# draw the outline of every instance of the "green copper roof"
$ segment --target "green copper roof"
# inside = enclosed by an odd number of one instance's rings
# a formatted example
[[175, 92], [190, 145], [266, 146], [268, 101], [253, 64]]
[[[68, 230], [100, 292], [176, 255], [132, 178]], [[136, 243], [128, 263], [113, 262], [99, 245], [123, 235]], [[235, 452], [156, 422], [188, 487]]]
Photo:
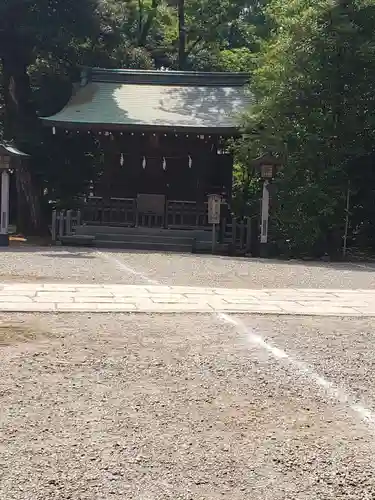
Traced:
[[143, 128], [163, 128], [199, 130], [235, 130], [239, 123], [239, 115], [252, 103], [245, 87], [249, 76], [236, 73], [206, 73], [163, 71], [118, 70], [90, 69], [82, 72], [81, 85], [64, 108], [58, 114], [43, 119], [46, 124], [58, 126], [70, 125], [103, 126], [113, 126], [130, 129]]

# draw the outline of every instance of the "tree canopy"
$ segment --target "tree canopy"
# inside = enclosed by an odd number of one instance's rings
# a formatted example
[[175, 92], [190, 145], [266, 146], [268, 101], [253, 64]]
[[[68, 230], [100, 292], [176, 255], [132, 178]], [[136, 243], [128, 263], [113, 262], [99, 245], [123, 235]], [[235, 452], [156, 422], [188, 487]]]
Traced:
[[267, 149], [282, 155], [284, 167], [277, 178], [272, 218], [274, 235], [280, 242], [288, 240], [295, 251], [308, 251], [314, 247], [327, 247], [327, 236], [339, 240], [343, 235], [347, 191], [349, 184], [355, 201], [359, 192], [364, 203], [364, 182], [370, 197], [369, 180], [373, 186], [372, 162], [368, 159], [373, 155], [374, 133], [374, 82], [375, 62], [374, 55], [375, 1], [358, 1], [297, 0], [288, 3], [281, 0], [272, 0], [264, 10], [272, 29], [272, 34], [262, 45], [253, 74], [251, 89], [256, 102], [246, 119], [246, 135], [240, 146], [240, 155], [244, 162]]
[[38, 126], [37, 114], [51, 114], [63, 106], [71, 92], [71, 86], [80, 65], [126, 68], [161, 68], [220, 71], [245, 71], [251, 74], [250, 90], [255, 103], [243, 118], [243, 138], [235, 147], [237, 170], [235, 182], [236, 202], [233, 206], [241, 213], [257, 211], [260, 185], [252, 168], [252, 160], [265, 151], [271, 151], [281, 157], [283, 166], [274, 183], [271, 212], [271, 236], [280, 248], [286, 245], [295, 253], [325, 251], [331, 243], [340, 247], [349, 187], [351, 196], [351, 231], [365, 245], [375, 245], [373, 190], [375, 181], [373, 172], [375, 51], [375, 0], [228, 0], [50, 0], [4, 0], [0, 6], [0, 53], [2, 80], [1, 103], [3, 137], [32, 152], [36, 162], [22, 176], [24, 202], [33, 205], [31, 225], [39, 226], [39, 206], [47, 183], [58, 182], [58, 169], [49, 163], [49, 147]]

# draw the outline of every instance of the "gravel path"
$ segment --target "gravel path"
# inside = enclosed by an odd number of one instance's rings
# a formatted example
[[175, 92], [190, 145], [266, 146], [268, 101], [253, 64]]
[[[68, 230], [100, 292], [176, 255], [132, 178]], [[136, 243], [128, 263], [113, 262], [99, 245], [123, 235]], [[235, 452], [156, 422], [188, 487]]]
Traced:
[[347, 264], [313, 263], [292, 261], [288, 262], [242, 258], [220, 257], [204, 255], [107, 251], [61, 248], [36, 248], [27, 247], [20, 249], [1, 250], [0, 267], [0, 282], [16, 281], [21, 282], [57, 282], [61, 281], [79, 283], [118, 283], [143, 285], [147, 280], [165, 285], [183, 285], [236, 288], [293, 288], [371, 289], [375, 288], [375, 266], [371, 264]]
[[[292, 355], [298, 357], [302, 354], [305, 361], [323, 376], [338, 383], [343, 389], [350, 393], [355, 401], [360, 401], [366, 406], [375, 408], [374, 388], [375, 360], [375, 333], [373, 328], [369, 328], [370, 323], [360, 322], [347, 318], [325, 321], [324, 317], [319, 320], [305, 317], [301, 322], [301, 318], [290, 318], [286, 320], [281, 317], [277, 319], [260, 318], [248, 318], [244, 323], [248, 327], [264, 336]], [[293, 335], [288, 334], [292, 329]]]
[[[9, 500], [122, 500], [214, 500], [225, 497], [234, 500], [371, 500], [375, 499], [374, 450], [375, 419], [374, 371], [374, 338], [370, 321], [363, 320], [242, 317], [247, 330], [238, 328], [239, 320], [229, 323], [212, 316], [100, 315], [19, 315], [3, 315], [0, 324], [0, 451], [0, 497]], [[147, 283], [237, 288], [375, 288], [375, 269], [370, 265], [346, 265], [281, 262], [187, 255], [125, 252], [102, 252], [55, 248], [25, 249], [1, 251], [0, 282], [115, 283], [143, 285]], [[365, 420], [358, 408], [364, 408], [371, 419]], [[338, 385], [339, 390], [332, 390], [331, 382]]]
[[327, 288], [336, 289], [341, 288], [348, 289], [375, 288], [375, 268], [373, 264], [330, 263], [318, 262], [281, 261], [204, 255], [113, 252], [107, 250], [106, 255], [114, 258], [137, 270], [140, 270], [150, 278], [159, 281], [163, 284], [240, 288]]
[[[269, 355], [261, 346], [249, 343], [246, 335], [230, 325], [209, 316], [175, 316], [87, 315], [37, 316], [3, 316], [0, 331], [0, 405], [0, 497], [9, 500], [105, 500], [109, 499], [160, 500], [214, 500], [224, 498], [234, 500], [367, 500], [375, 497], [375, 482], [373, 453], [375, 428], [364, 422], [346, 404], [331, 397], [279, 357]], [[343, 385], [357, 396], [364, 395], [367, 405], [375, 406], [373, 383], [374, 363], [372, 325], [364, 320], [312, 319], [270, 319], [251, 317], [244, 320], [247, 326], [300, 360], [312, 364], [317, 372]], [[363, 371], [356, 377], [359, 366]]]
[[4, 250], [0, 250], [0, 282], [61, 282], [84, 283], [116, 283], [116, 282], [139, 285], [144, 284], [144, 279], [132, 273], [126, 272], [122, 269], [117, 269], [113, 262], [105, 260], [98, 254], [90, 250], [80, 249], [67, 249], [60, 247], [24, 247]]

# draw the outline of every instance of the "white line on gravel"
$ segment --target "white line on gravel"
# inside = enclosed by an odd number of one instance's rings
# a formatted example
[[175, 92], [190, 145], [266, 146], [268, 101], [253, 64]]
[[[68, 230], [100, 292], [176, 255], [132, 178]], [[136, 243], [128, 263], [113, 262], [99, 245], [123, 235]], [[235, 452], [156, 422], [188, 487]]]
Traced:
[[374, 272], [375, 270], [375, 268], [365, 264], [352, 263], [352, 265], [359, 268], [366, 269], [366, 270]]
[[[240, 333], [245, 334], [249, 342], [258, 346], [271, 354], [276, 360], [285, 360], [297, 371], [310, 378], [310, 380], [323, 389], [329, 397], [333, 398], [346, 405], [364, 421], [372, 426], [375, 426], [375, 414], [369, 409], [360, 404], [354, 402], [354, 398], [337, 385], [323, 377], [313, 370], [306, 364], [293, 358], [283, 350], [267, 342], [259, 335], [247, 327], [239, 320], [224, 313], [215, 313], [215, 316], [220, 320], [235, 327]], [[104, 259], [131, 274], [138, 276], [142, 279], [151, 284], [160, 285], [161, 283], [148, 277], [142, 273], [132, 269], [116, 258], [99, 251], [94, 252]], [[367, 267], [359, 264], [358, 266]]]
[[324, 390], [328, 396], [337, 400], [342, 403], [347, 404], [351, 410], [358, 414], [362, 420], [375, 427], [375, 415], [371, 410], [355, 402], [353, 397], [347, 393], [340, 387], [320, 375], [303, 362], [297, 360], [290, 356], [288, 353], [264, 340], [260, 335], [255, 333], [252, 329], [247, 327], [239, 320], [224, 313], [217, 313], [219, 319], [233, 326], [242, 334], [244, 334], [249, 342], [260, 347], [272, 355], [276, 360], [284, 360], [290, 364], [295, 370], [306, 376], [313, 382]]
[[95, 251], [96, 254], [100, 257], [115, 265], [117, 267], [121, 269], [130, 274], [132, 274], [139, 277], [144, 280], [150, 284], [158, 285], [161, 284], [157, 281], [149, 278], [145, 275], [142, 273], [126, 265], [118, 259], [117, 258], [100, 251]]

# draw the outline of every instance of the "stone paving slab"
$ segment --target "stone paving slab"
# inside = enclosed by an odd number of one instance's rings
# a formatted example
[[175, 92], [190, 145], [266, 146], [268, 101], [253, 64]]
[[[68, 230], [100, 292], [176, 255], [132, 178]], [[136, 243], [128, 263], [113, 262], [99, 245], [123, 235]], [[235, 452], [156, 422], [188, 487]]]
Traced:
[[240, 289], [175, 286], [100, 285], [46, 284], [0, 283], [0, 312], [102, 312], [171, 313], [211, 313], [216, 312], [291, 315], [367, 317], [375, 316], [375, 290], [331, 290], [309, 289]]

